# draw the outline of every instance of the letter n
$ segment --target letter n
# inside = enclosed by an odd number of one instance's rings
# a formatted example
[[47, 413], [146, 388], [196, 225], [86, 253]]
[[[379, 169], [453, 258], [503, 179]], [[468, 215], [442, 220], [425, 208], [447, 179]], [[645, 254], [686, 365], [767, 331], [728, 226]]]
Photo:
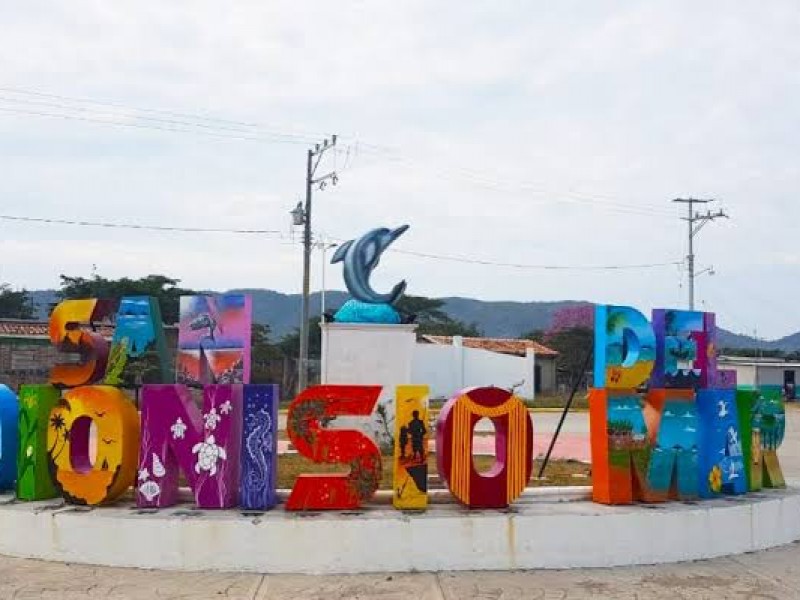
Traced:
[[237, 504], [239, 485], [239, 467], [242, 426], [243, 385], [208, 385], [203, 390], [203, 412], [198, 411], [187, 387], [180, 385], [144, 385], [142, 396], [141, 436], [138, 475], [137, 505], [141, 507], [165, 507], [177, 503], [179, 471], [183, 472], [194, 494], [196, 505], [201, 508], [231, 508]]

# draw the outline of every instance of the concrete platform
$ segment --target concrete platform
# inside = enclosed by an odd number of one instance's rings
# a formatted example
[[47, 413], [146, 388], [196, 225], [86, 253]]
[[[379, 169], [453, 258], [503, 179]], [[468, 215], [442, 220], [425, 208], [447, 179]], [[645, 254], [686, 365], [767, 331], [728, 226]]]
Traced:
[[0, 554], [72, 563], [198, 571], [210, 570], [267, 573], [330, 573], [577, 568], [653, 564], [710, 558], [771, 548], [800, 539], [800, 489], [775, 490], [705, 502], [605, 507], [585, 500], [589, 488], [548, 488], [528, 490], [520, 501], [507, 511], [469, 511], [438, 496], [427, 512], [418, 515], [395, 511], [380, 501], [354, 513], [287, 513], [280, 508], [261, 514], [244, 514], [238, 511], [194, 511], [189, 504], [156, 512], [138, 510], [131, 505], [86, 509], [52, 501], [21, 503], [8, 496], [0, 497]]

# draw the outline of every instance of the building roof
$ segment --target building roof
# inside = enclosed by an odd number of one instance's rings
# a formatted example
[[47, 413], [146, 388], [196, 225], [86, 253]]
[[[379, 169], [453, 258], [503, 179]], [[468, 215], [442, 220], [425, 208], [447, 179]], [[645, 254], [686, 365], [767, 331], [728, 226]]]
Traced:
[[[483, 349], [489, 351], [506, 354], [524, 356], [528, 348], [532, 348], [536, 356], [557, 356], [558, 352], [538, 342], [528, 339], [462, 337], [462, 346], [469, 348]], [[453, 336], [446, 336], [428, 335], [424, 334], [420, 336], [422, 341], [433, 344], [442, 345], [452, 345], [453, 341]]]
[[793, 361], [783, 360], [779, 358], [771, 357], [754, 357], [724, 356], [720, 355], [717, 359], [718, 365], [726, 367], [745, 366], [773, 367], [794, 368], [800, 368], [800, 361]]
[[[11, 337], [16, 338], [49, 339], [49, 322], [29, 320], [0, 318], [0, 338], [7, 338]], [[107, 338], [113, 337], [114, 327], [108, 324], [96, 325], [96, 331]]]

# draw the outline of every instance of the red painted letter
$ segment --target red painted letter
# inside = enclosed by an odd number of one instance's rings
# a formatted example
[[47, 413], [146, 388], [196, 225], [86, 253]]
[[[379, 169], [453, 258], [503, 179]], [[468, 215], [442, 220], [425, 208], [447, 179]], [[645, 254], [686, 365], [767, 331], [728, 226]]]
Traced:
[[352, 509], [371, 497], [378, 488], [381, 476], [381, 459], [380, 452], [374, 441], [361, 432], [354, 430], [329, 430], [322, 427], [326, 420], [341, 415], [370, 415], [378, 400], [382, 386], [319, 385], [308, 388], [296, 397], [289, 407], [287, 423], [288, 436], [300, 454], [316, 462], [331, 463], [349, 463], [351, 467], [350, 473], [299, 475], [286, 504], [287, 510]]

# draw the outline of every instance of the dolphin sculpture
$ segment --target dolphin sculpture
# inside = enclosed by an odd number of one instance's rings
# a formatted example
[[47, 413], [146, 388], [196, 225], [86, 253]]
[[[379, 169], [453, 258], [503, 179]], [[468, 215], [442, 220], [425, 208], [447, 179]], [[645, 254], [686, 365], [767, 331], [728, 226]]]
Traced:
[[405, 290], [407, 285], [405, 280], [395, 285], [388, 294], [381, 294], [375, 291], [370, 285], [369, 280], [372, 270], [378, 265], [380, 257], [387, 247], [399, 237], [408, 229], [410, 225], [404, 225], [393, 230], [386, 228], [373, 229], [358, 239], [347, 241], [338, 248], [331, 260], [331, 264], [343, 261], [345, 284], [353, 298], [364, 303], [377, 304], [392, 304], [398, 300]]

